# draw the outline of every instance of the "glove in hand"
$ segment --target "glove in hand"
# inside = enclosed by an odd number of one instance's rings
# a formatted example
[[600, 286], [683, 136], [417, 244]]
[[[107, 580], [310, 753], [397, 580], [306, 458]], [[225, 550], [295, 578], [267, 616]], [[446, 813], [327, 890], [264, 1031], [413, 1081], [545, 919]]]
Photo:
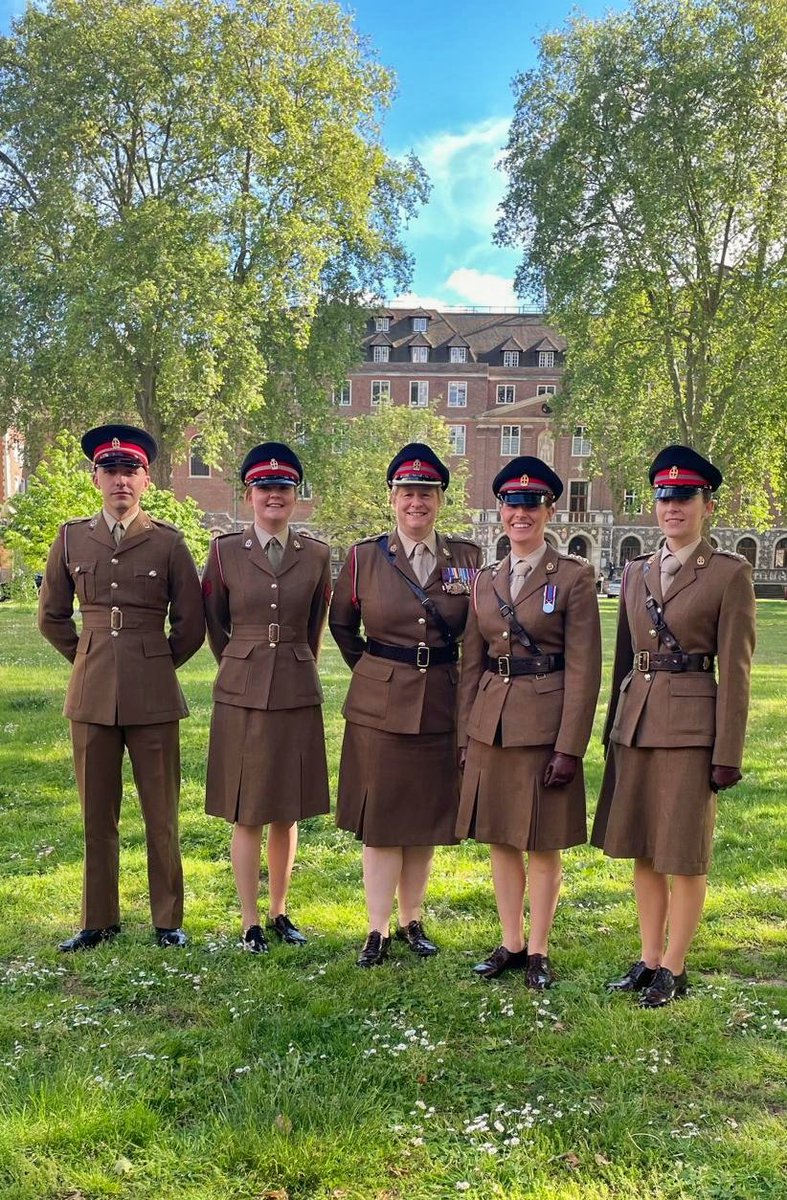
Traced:
[[578, 762], [577, 757], [554, 751], [544, 771], [543, 783], [546, 788], [565, 786], [573, 780], [576, 773]]

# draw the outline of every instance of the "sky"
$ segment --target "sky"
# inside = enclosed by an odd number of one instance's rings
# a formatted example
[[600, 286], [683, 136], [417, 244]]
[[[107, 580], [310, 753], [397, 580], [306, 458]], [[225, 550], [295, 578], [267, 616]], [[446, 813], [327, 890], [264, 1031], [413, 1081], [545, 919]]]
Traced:
[[[497, 168], [513, 112], [512, 78], [536, 63], [535, 39], [545, 32], [562, 26], [573, 12], [596, 18], [615, 5], [608, 0], [540, 0], [364, 0], [339, 0], [376, 57], [397, 76], [397, 95], [384, 120], [383, 137], [388, 152], [394, 156], [415, 152], [431, 180], [430, 200], [405, 232], [405, 243], [414, 260], [413, 281], [408, 295], [387, 297], [390, 303], [421, 304], [427, 307], [465, 306], [512, 307], [522, 303], [538, 306], [538, 297], [516, 297], [512, 286], [520, 253], [494, 246], [493, 233], [506, 176]], [[24, 9], [23, 0], [0, 0], [0, 31], [8, 33], [11, 17]]]

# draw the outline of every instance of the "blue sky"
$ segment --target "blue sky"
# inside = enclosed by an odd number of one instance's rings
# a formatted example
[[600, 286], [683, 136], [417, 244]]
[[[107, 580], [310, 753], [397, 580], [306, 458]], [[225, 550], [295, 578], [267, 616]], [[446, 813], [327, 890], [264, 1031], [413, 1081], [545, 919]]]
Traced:
[[[390, 154], [417, 153], [433, 183], [430, 201], [406, 232], [406, 244], [416, 260], [412, 288], [407, 297], [389, 297], [433, 306], [454, 305], [510, 306], [519, 302], [512, 290], [518, 255], [493, 245], [492, 234], [506, 179], [496, 168], [513, 110], [512, 77], [535, 64], [535, 40], [542, 32], [561, 26], [573, 11], [596, 17], [614, 5], [608, 0], [587, 0], [578, 6], [569, 0], [425, 0], [340, 0], [383, 64], [395, 71], [399, 92], [385, 119], [384, 138]], [[11, 16], [24, 10], [22, 0], [0, 0], [0, 30], [7, 32]]]

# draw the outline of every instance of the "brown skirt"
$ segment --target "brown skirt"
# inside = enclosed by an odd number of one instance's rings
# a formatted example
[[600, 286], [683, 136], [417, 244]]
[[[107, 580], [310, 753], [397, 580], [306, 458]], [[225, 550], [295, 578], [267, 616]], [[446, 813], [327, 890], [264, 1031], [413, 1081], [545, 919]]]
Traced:
[[587, 841], [584, 777], [581, 760], [573, 781], [565, 787], [545, 789], [542, 782], [545, 768], [553, 752], [551, 747], [489, 745], [470, 739], [464, 773], [456, 832], [460, 838], [470, 837], [480, 842], [513, 846], [524, 851], [559, 850]]
[[431, 734], [394, 734], [346, 722], [340, 765], [336, 822], [339, 827], [354, 833], [364, 844], [374, 847], [457, 844], [454, 833], [459, 797], [456, 740], [455, 732]]
[[294, 821], [329, 812], [329, 795], [322, 711], [319, 705], [279, 710], [259, 710], [215, 702], [211, 719], [206, 788], [206, 812], [234, 823], [253, 826], [275, 821]]
[[689, 747], [674, 749], [629, 747], [610, 742], [591, 842], [611, 857], [651, 859], [656, 872], [667, 874], [696, 875], [706, 874], [710, 864], [717, 798], [710, 789], [711, 748]]

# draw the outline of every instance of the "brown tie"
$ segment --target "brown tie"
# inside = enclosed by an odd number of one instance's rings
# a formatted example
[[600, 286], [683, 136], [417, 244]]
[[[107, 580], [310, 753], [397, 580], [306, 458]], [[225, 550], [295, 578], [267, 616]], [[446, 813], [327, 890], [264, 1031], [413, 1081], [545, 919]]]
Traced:
[[660, 566], [660, 577], [662, 596], [664, 599], [672, 584], [675, 576], [680, 569], [682, 564], [678, 558], [670, 552], [666, 557], [662, 558]]
[[531, 573], [531, 565], [520, 559], [515, 565], [511, 582], [510, 591], [512, 601], [516, 601], [517, 598], [522, 589], [526, 578]]
[[277, 570], [281, 564], [283, 553], [283, 548], [276, 537], [271, 537], [266, 546], [266, 553], [269, 561], [274, 570]]
[[422, 587], [425, 585], [431, 572], [427, 564], [427, 546], [422, 542], [415, 545], [412, 556], [412, 563], [414, 572]]
[[125, 530], [121, 521], [117, 521], [113, 527], [112, 531], [112, 535], [116, 545], [119, 546], [125, 534]]

